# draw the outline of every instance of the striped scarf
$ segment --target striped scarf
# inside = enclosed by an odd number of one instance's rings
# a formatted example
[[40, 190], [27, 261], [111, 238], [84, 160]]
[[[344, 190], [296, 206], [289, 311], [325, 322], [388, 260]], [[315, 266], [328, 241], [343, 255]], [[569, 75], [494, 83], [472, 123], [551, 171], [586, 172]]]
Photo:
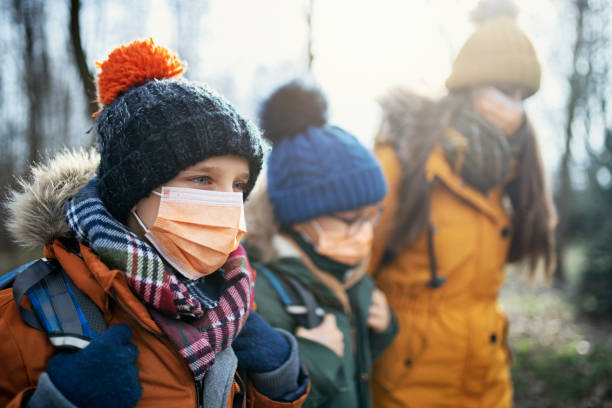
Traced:
[[65, 211], [68, 224], [78, 241], [92, 249], [109, 268], [124, 271], [130, 289], [147, 307], [153, 319], [173, 343], [187, 363], [196, 381], [201, 381], [213, 364], [217, 353], [230, 346], [246, 319], [252, 296], [252, 282], [245, 251], [241, 246], [231, 254], [221, 269], [225, 283], [219, 287], [222, 291], [217, 300], [206, 296], [205, 278], [195, 281], [184, 281], [165, 263], [153, 247], [133, 233], [109, 214], [96, 192], [97, 178], [93, 178], [74, 198], [66, 202]]
[[494, 126], [470, 107], [462, 107], [451, 122], [451, 126], [442, 142], [442, 147], [449, 162], [454, 171], [461, 176], [463, 180], [479, 191], [486, 195], [490, 189], [503, 183], [507, 178], [512, 168], [513, 151], [511, 141], [520, 139], [518, 137], [510, 138], [505, 136], [500, 129]]

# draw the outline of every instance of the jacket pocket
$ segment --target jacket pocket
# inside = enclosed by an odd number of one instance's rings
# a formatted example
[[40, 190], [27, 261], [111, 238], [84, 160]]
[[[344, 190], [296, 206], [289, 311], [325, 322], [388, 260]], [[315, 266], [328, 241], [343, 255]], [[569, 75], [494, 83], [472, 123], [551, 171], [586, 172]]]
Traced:
[[508, 374], [510, 359], [510, 353], [507, 343], [508, 321], [498, 305], [490, 305], [483, 310], [479, 308], [473, 311], [471, 325], [471, 337], [463, 385], [466, 393], [473, 396], [482, 397], [490, 389], [508, 386]]
[[425, 351], [427, 347], [427, 338], [421, 327], [410, 314], [400, 312], [397, 316], [399, 329], [395, 339], [374, 366], [373, 381], [386, 390], [390, 390], [399, 387], [410, 382], [413, 367], [418, 363], [420, 357]]

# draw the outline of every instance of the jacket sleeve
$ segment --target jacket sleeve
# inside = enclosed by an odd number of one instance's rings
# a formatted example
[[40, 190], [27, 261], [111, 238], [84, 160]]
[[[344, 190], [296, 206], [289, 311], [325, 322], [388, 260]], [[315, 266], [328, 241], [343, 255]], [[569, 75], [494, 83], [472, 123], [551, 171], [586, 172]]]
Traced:
[[298, 345], [294, 336], [285, 330], [276, 329], [287, 341], [291, 348], [289, 356], [285, 362], [279, 367], [273, 371], [261, 373], [250, 373], [250, 379], [257, 390], [272, 399], [279, 401], [293, 401], [299, 399], [306, 391], [309, 382], [308, 377], [302, 367], [298, 351]]
[[393, 341], [397, 334], [398, 330], [398, 323], [397, 318], [391, 306], [389, 306], [390, 310], [391, 318], [390, 322], [387, 328], [382, 332], [377, 332], [373, 330], [369, 329], [369, 340], [372, 359], [374, 361], [376, 361], [390, 345]]
[[43, 373], [39, 378], [38, 384], [36, 390], [30, 398], [25, 408], [77, 408], [77, 406], [71, 403], [55, 386], [51, 381], [47, 374]]
[[401, 165], [393, 148], [389, 145], [382, 145], [376, 148], [375, 153], [381, 164], [388, 186], [388, 192], [382, 203], [383, 212], [374, 232], [374, 237], [368, 272], [369, 275], [373, 275], [381, 263], [383, 256], [389, 240], [391, 228], [394, 224], [393, 219], [395, 215], [397, 208], [401, 177]]
[[24, 342], [28, 343], [37, 340], [31, 336], [22, 338], [19, 334], [23, 332], [25, 328], [16, 306], [10, 289], [0, 290], [0, 360], [2, 364], [0, 371], [0, 406], [4, 407], [15, 408], [23, 406], [36, 388], [36, 381], [37, 373], [33, 370], [29, 370], [25, 362], [26, 358], [21, 346]]
[[248, 408], [295, 408], [303, 406], [306, 398], [309, 394], [310, 388], [310, 382], [308, 382], [306, 390], [302, 396], [295, 400], [291, 402], [281, 402], [272, 400], [264, 395], [260, 393], [253, 387], [249, 387], [248, 392]]

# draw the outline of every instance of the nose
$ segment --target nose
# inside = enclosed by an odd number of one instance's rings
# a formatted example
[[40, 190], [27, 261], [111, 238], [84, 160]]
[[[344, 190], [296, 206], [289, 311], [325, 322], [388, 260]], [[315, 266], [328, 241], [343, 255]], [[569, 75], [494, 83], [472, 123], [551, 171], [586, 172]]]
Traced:
[[515, 102], [522, 103], [523, 98], [523, 94], [522, 90], [518, 89], [516, 89], [509, 95], [511, 99], [515, 101]]

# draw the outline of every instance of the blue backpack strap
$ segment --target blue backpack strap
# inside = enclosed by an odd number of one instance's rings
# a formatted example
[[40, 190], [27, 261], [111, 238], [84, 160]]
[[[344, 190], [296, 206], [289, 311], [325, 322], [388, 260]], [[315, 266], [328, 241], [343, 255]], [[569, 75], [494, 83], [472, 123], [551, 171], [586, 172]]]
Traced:
[[11, 288], [16, 277], [19, 273], [33, 264], [38, 261], [36, 260], [30, 262], [20, 266], [17, 268], [1, 276], [0, 277], [0, 290]]
[[285, 276], [281, 279], [273, 272], [268, 268], [260, 264], [255, 264], [255, 269], [259, 272], [264, 275], [278, 294], [285, 306], [285, 310], [297, 320], [299, 325], [309, 329], [318, 326], [322, 319], [324, 312], [319, 306], [313, 294], [308, 290], [296, 279], [289, 276]]
[[[20, 270], [13, 279], [13, 293], [23, 319], [28, 325], [48, 333], [50, 341], [54, 346], [62, 348], [79, 349], [86, 347], [90, 341], [107, 328], [102, 313], [96, 305], [75, 285], [56, 260], [50, 260], [43, 258], [32, 263]], [[20, 303], [25, 294], [32, 304], [33, 311], [24, 308]]]
[[289, 306], [293, 303], [290, 297], [284, 289], [282, 284], [276, 276], [270, 269], [265, 266], [261, 264], [255, 264], [254, 266], [257, 272], [262, 273], [268, 280], [272, 286], [277, 292], [282, 302], [286, 305], [284, 306]]

